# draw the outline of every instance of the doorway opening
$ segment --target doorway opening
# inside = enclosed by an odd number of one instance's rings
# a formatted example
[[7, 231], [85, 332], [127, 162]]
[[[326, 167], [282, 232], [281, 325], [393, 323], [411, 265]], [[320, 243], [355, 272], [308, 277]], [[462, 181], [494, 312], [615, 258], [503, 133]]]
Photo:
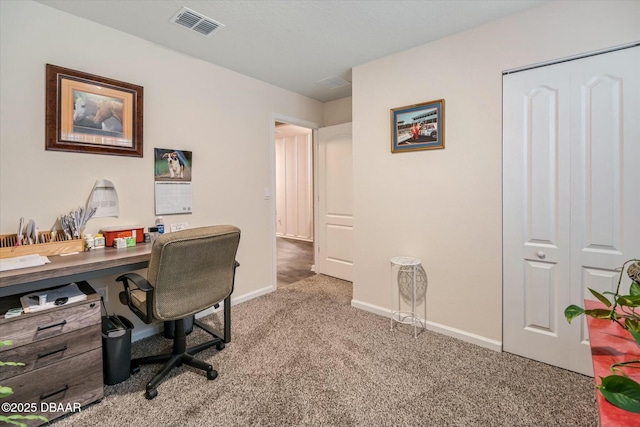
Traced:
[[276, 275], [278, 288], [314, 275], [314, 180], [313, 157], [313, 132], [311, 128], [275, 120], [274, 150], [275, 154], [275, 205]]

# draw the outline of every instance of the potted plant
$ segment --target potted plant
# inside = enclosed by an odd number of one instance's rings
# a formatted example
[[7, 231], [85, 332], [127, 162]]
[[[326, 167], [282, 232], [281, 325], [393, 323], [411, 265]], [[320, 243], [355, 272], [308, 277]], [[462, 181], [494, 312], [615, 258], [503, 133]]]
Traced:
[[[628, 331], [640, 347], [640, 312], [635, 311], [640, 305], [640, 259], [630, 259], [619, 268], [620, 272], [616, 292], [605, 292], [601, 293], [589, 288], [589, 291], [607, 308], [586, 309], [572, 304], [566, 308], [564, 313], [568, 322], [583, 314], [594, 318], [609, 320], [616, 323], [622, 328]], [[606, 377], [601, 377], [601, 383], [597, 387], [606, 400], [618, 407], [636, 413], [640, 413], [640, 384], [622, 373], [618, 368], [622, 366], [640, 368], [640, 359], [613, 364], [610, 369], [612, 374]], [[628, 294], [621, 294], [620, 290], [625, 267], [631, 282]]]

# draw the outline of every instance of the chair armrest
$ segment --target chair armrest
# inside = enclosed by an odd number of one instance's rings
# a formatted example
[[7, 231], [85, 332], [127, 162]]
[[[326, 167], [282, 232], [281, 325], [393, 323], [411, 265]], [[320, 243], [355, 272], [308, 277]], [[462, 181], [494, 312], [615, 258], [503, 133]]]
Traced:
[[136, 288], [145, 292], [153, 291], [153, 288], [145, 278], [136, 273], [126, 273], [116, 278], [116, 281], [120, 281], [124, 283], [125, 288], [128, 288], [128, 281], [131, 281], [138, 287]]
[[[145, 278], [136, 273], [126, 273], [116, 278], [116, 281], [122, 282], [125, 290], [118, 295], [121, 303], [128, 306], [141, 320], [148, 324], [152, 323], [153, 319], [153, 291], [154, 289]], [[132, 303], [131, 290], [139, 290], [145, 292], [146, 296], [145, 300], [146, 306], [146, 313], [142, 312], [136, 305]], [[135, 288], [130, 288], [129, 281], [137, 287]]]

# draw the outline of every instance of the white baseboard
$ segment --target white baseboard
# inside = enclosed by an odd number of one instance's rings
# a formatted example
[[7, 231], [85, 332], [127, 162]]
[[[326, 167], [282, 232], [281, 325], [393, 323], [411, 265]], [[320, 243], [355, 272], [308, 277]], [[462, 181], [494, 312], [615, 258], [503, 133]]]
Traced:
[[[138, 330], [134, 329], [132, 335], [132, 342], [140, 340], [162, 332], [164, 323], [160, 322], [149, 325], [145, 325], [145, 327]], [[237, 297], [232, 296], [231, 301], [232, 306], [258, 297], [272, 292], [276, 290], [276, 286], [268, 286]], [[212, 307], [196, 314], [195, 318], [200, 318], [214, 313], [223, 309], [223, 304], [221, 301], [219, 309]]]
[[[427, 320], [426, 322], [426, 326], [428, 330], [445, 335], [498, 352], [502, 352], [502, 342], [494, 340], [478, 335]], [[351, 304], [352, 307], [366, 311], [388, 318], [389, 318], [392, 310], [381, 307], [360, 301], [352, 299]]]
[[134, 328], [132, 334], [132, 338], [130, 339], [134, 342], [154, 335], [159, 334], [163, 331], [163, 327], [162, 323], [155, 323], [150, 325], [145, 325], [142, 329], [138, 328], [138, 329]]

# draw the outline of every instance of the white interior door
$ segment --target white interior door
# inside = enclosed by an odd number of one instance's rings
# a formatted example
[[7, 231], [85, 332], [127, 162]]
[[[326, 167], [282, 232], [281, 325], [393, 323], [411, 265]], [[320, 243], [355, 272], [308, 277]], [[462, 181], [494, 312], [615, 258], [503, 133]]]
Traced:
[[352, 281], [353, 277], [353, 257], [352, 253], [353, 243], [352, 166], [352, 128], [351, 123], [347, 123], [318, 129], [318, 217], [318, 224], [316, 272], [345, 280]]
[[602, 291], [614, 289], [617, 282], [616, 267], [640, 253], [640, 202], [637, 185], [640, 181], [640, 169], [633, 165], [640, 156], [640, 134], [638, 120], [640, 113], [640, 47], [628, 49], [516, 73], [503, 77], [503, 283], [504, 290], [503, 349], [509, 352], [589, 375], [593, 372], [585, 321], [569, 325], [564, 318], [564, 309], [571, 304], [583, 305], [584, 299], [591, 298], [588, 287]]

